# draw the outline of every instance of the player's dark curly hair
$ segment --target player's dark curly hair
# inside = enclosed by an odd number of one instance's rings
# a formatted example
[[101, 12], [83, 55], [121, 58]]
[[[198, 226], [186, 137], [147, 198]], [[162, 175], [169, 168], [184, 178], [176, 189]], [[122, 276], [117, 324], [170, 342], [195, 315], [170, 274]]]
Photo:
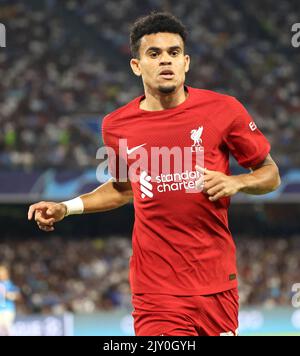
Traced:
[[135, 58], [139, 58], [140, 40], [145, 35], [154, 34], [160, 32], [165, 32], [179, 34], [182, 38], [184, 43], [186, 43], [188, 33], [185, 27], [179, 19], [173, 15], [169, 13], [163, 12], [151, 12], [150, 14], [144, 17], [138, 18], [134, 23], [131, 28], [130, 35], [130, 44], [132, 56]]

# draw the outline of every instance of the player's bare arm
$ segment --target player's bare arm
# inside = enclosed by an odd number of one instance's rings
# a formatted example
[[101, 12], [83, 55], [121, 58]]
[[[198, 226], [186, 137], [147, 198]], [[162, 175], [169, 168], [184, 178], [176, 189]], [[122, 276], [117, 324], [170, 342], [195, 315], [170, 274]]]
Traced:
[[202, 168], [197, 166], [197, 170], [203, 173], [203, 177], [199, 184], [204, 184], [203, 192], [208, 194], [210, 201], [214, 202], [221, 198], [232, 196], [239, 192], [255, 195], [260, 195], [269, 193], [277, 189], [281, 182], [278, 168], [276, 164], [269, 154], [262, 163], [256, 166], [251, 168], [251, 173], [234, 176], [229, 176], [223, 173]]
[[17, 292], [7, 292], [5, 296], [6, 299], [12, 301], [16, 301], [20, 299], [20, 294]]
[[[132, 191], [130, 182], [115, 182], [113, 178], [93, 191], [84, 195], [80, 196], [84, 207], [83, 213], [91, 213], [102, 212], [112, 210], [122, 206], [128, 203], [132, 200]], [[67, 207], [64, 203], [46, 202], [45, 201], [31, 205], [28, 211], [28, 219], [31, 220], [33, 216], [39, 228], [44, 231], [49, 232], [54, 230], [54, 224], [64, 219], [67, 214]]]

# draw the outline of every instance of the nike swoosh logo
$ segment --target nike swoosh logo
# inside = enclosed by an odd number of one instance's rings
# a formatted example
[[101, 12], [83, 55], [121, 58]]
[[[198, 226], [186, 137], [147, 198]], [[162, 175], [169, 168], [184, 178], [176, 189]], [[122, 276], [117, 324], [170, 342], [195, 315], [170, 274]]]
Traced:
[[132, 148], [130, 150], [127, 146], [127, 155], [129, 155], [138, 149], [146, 145], [146, 143]]

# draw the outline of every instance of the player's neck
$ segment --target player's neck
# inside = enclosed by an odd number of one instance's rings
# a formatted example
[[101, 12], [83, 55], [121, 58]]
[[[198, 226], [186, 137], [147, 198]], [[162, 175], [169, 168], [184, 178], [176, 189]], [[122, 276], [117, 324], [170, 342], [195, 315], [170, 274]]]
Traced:
[[168, 109], [173, 108], [181, 104], [186, 100], [188, 96], [188, 92], [186, 92], [184, 86], [181, 88], [176, 92], [169, 95], [157, 93], [158, 92], [155, 93], [150, 90], [145, 90], [145, 97], [140, 103], [140, 109], [148, 111], [156, 111]]

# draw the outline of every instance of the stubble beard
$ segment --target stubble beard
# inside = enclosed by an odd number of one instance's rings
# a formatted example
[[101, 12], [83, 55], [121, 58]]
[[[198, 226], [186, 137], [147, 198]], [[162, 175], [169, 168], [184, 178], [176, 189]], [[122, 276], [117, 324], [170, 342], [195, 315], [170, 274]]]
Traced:
[[171, 94], [175, 92], [176, 88], [176, 86], [175, 85], [171, 85], [169, 86], [159, 86], [158, 89], [161, 94]]

